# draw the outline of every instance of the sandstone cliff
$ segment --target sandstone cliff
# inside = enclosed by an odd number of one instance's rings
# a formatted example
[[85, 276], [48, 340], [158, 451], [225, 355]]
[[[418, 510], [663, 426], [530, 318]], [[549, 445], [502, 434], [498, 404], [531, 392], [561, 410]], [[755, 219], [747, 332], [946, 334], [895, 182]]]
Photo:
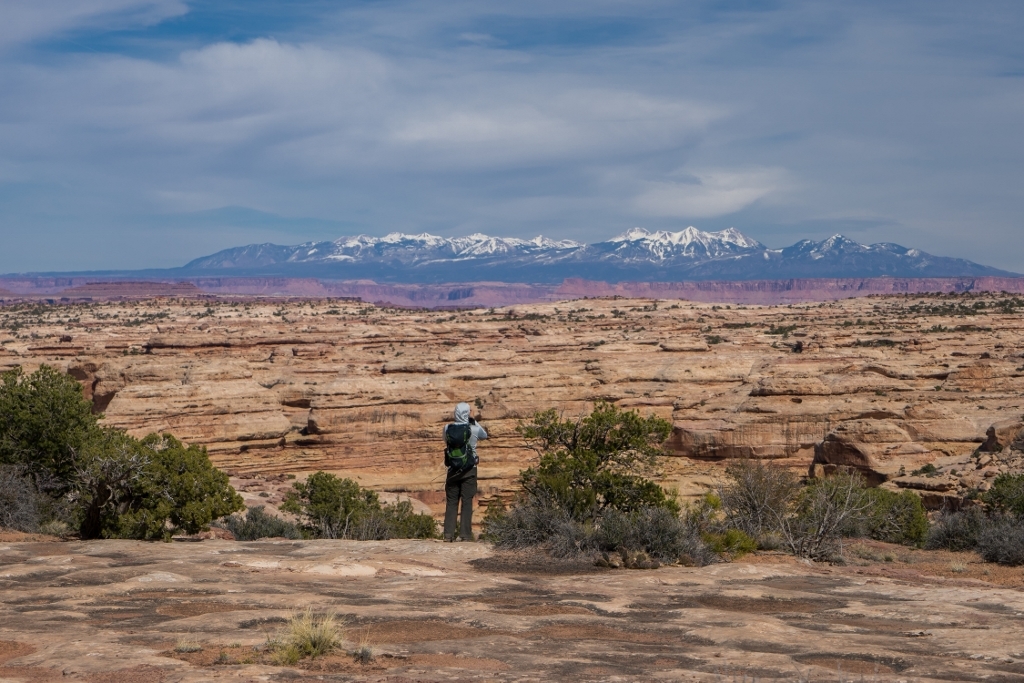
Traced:
[[991, 424], [1021, 418], [1024, 369], [1020, 346], [1024, 302], [1008, 295], [874, 297], [792, 306], [723, 306], [660, 300], [593, 299], [452, 313], [380, 308], [355, 302], [318, 299], [306, 301], [155, 299], [133, 302], [0, 309], [0, 366], [55, 364], [76, 376], [106, 422], [139, 434], [163, 430], [208, 447], [214, 462], [237, 475], [258, 476], [328, 469], [384, 491], [407, 493], [440, 510], [440, 431], [458, 400], [475, 403], [493, 439], [482, 446], [482, 499], [512, 492], [517, 472], [533, 457], [516, 436], [515, 425], [535, 411], [555, 406], [569, 415], [584, 413], [599, 399], [663, 416], [674, 423], [663, 480], [688, 496], [717, 478], [722, 460], [741, 457], [768, 458], [804, 472], [817, 466], [856, 466], [877, 482], [892, 480], [942, 458], [967, 458], [984, 442]]

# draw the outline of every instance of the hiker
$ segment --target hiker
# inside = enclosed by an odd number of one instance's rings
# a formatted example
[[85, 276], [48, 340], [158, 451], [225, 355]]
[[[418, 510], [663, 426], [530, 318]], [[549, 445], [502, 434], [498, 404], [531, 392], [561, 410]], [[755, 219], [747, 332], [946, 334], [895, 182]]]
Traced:
[[458, 541], [474, 541], [472, 529], [472, 509], [473, 499], [477, 492], [477, 466], [479, 459], [476, 450], [477, 440], [488, 438], [487, 432], [470, 414], [470, 406], [466, 403], [459, 403], [454, 410], [455, 422], [445, 426], [443, 433], [445, 440], [445, 463], [447, 474], [445, 485], [446, 501], [446, 509], [444, 523], [444, 540], [448, 542], [455, 541], [456, 518], [458, 514], [459, 502], [461, 498], [461, 520]]

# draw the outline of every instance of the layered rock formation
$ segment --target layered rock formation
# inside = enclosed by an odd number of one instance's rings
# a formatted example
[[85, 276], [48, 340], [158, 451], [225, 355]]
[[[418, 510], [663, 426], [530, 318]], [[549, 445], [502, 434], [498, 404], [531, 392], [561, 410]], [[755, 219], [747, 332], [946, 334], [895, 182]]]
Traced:
[[513, 492], [517, 473], [535, 457], [516, 435], [516, 424], [536, 411], [555, 406], [567, 415], [584, 414], [599, 399], [673, 420], [663, 481], [687, 497], [718, 478], [723, 460], [747, 457], [771, 459], [802, 472], [855, 466], [876, 482], [894, 481], [930, 463], [969, 458], [986, 440], [990, 425], [1021, 419], [1024, 368], [1020, 347], [1024, 301], [1009, 295], [979, 295], [874, 297], [786, 307], [723, 306], [664, 300], [593, 299], [452, 313], [380, 308], [350, 301], [303, 301], [156, 299], [134, 302], [0, 309], [0, 367], [56, 365], [78, 378], [105, 421], [138, 434], [164, 430], [208, 447], [215, 463], [237, 475], [258, 476], [330, 470], [381, 490], [411, 494], [437, 511], [442, 507], [440, 431], [458, 400], [474, 403], [493, 438], [481, 447], [483, 500]]

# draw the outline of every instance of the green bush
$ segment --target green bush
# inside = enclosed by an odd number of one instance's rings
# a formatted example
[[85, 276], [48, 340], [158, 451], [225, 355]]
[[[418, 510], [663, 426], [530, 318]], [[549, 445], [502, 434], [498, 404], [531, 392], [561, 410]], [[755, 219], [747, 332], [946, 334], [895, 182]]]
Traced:
[[702, 535], [702, 539], [713, 552], [735, 558], [757, 550], [759, 543], [742, 530], [734, 528], [727, 528], [721, 533], [707, 532]]
[[1024, 474], [1001, 474], [995, 478], [989, 491], [983, 493], [982, 500], [993, 508], [994, 510], [1024, 518]]
[[577, 420], [563, 420], [554, 409], [535, 414], [531, 422], [519, 427], [520, 433], [541, 456], [538, 465], [523, 471], [520, 476], [522, 488], [529, 496], [543, 497], [577, 521], [596, 521], [608, 508], [624, 512], [649, 507], [660, 507], [678, 512], [680, 507], [664, 490], [649, 478], [654, 474], [657, 455], [663, 455], [662, 444], [671, 432], [671, 423], [657, 416], [641, 417], [636, 411], [623, 411], [611, 404], [599, 403], [589, 415]]
[[248, 507], [245, 515], [231, 515], [223, 519], [220, 524], [226, 529], [232, 533], [236, 540], [243, 541], [251, 541], [266, 538], [284, 537], [290, 539], [302, 538], [297, 525], [267, 513], [264, 506]]
[[0, 463], [24, 466], [33, 476], [40, 490], [60, 495], [73, 489], [76, 479], [75, 454], [98, 432], [97, 416], [92, 414], [92, 405], [84, 399], [81, 386], [75, 379], [48, 366], [44, 365], [26, 377], [20, 367], [0, 374]]
[[642, 417], [636, 411], [623, 411], [608, 403], [598, 403], [590, 414], [577, 420], [563, 420], [555, 410], [536, 413], [528, 424], [520, 424], [519, 432], [540, 457], [538, 464], [519, 473], [523, 492], [507, 511], [499, 501], [490, 506], [484, 519], [484, 537], [503, 549], [542, 548], [555, 557], [567, 557], [600, 551], [644, 552], [644, 556], [674, 561], [684, 555], [693, 563], [706, 563], [709, 553], [692, 524], [679, 518], [680, 508], [674, 497], [649, 478], [656, 474], [656, 458], [663, 453], [662, 444], [671, 432], [671, 423], [656, 416]]
[[314, 538], [348, 538], [353, 527], [380, 507], [379, 498], [374, 491], [361, 489], [352, 479], [340, 479], [332, 474], [320, 471], [309, 476], [306, 482], [296, 482], [286, 496], [284, 503], [280, 506], [281, 510], [298, 515], [303, 519], [305, 531]]
[[862, 514], [862, 520], [858, 525], [858, 535], [864, 535], [885, 542], [919, 546], [923, 544], [928, 533], [929, 526], [926, 512], [921, 497], [910, 491], [902, 491], [898, 493], [879, 488], [868, 488], [864, 492], [866, 507]]
[[104, 429], [100, 437], [89, 442], [84, 449], [80, 491], [83, 508], [80, 532], [83, 538], [104, 538], [167, 539], [175, 532], [194, 534], [207, 528], [213, 520], [245, 508], [242, 499], [229, 484], [227, 475], [212, 466], [205, 448], [196, 445], [186, 446], [172, 436], [152, 434], [139, 441], [119, 431]]
[[[39, 522], [50, 527], [78, 526], [80, 537], [167, 538], [176, 531], [195, 533], [206, 528], [212, 520], [243, 508], [241, 499], [230, 486], [226, 475], [212, 467], [204, 448], [184, 445], [169, 435], [151, 435], [140, 441], [117, 429], [100, 427], [76, 380], [45, 365], [27, 377], [18, 369], [0, 375], [0, 463], [18, 467], [31, 476], [35, 491]], [[22, 486], [23, 504], [28, 505], [29, 489]]]
[[437, 523], [431, 515], [426, 513], [415, 513], [411, 501], [400, 501], [394, 504], [387, 504], [382, 506], [382, 514], [389, 530], [389, 537], [396, 538], [428, 539], [438, 537]]
[[437, 522], [427, 513], [414, 513], [411, 502], [403, 501], [396, 504], [381, 505], [378, 495], [371, 490], [363, 489], [351, 479], [341, 479], [332, 474], [320, 471], [309, 476], [306, 482], [295, 482], [280, 509], [298, 515], [302, 520], [303, 530], [308, 537], [317, 538], [367, 540], [385, 540], [391, 538], [437, 538]]

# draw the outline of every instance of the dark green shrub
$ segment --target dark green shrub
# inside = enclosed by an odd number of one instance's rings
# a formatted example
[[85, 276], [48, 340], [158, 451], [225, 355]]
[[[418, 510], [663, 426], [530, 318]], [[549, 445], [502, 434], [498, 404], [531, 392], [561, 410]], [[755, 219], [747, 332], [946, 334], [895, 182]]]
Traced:
[[1019, 517], [1024, 517], [1024, 474], [1001, 474], [995, 478], [989, 491], [983, 493], [982, 500], [997, 511], [1015, 515]]
[[306, 482], [295, 482], [280, 509], [298, 515], [303, 519], [305, 530], [314, 538], [347, 538], [361, 520], [380, 508], [379, 498], [375, 492], [362, 488], [352, 479], [340, 479], [334, 475], [320, 471], [309, 476]]
[[[679, 518], [679, 507], [674, 498], [648, 477], [655, 475], [656, 458], [664, 453], [661, 445], [671, 432], [671, 423], [655, 416], [641, 417], [636, 411], [622, 411], [610, 404], [598, 403], [590, 415], [576, 420], [563, 420], [554, 409], [535, 414], [529, 424], [520, 424], [519, 432], [540, 457], [539, 464], [520, 473], [523, 492], [508, 511], [498, 502], [489, 507], [484, 520], [484, 536], [501, 549], [543, 548], [555, 557], [572, 557], [601, 549], [636, 551], [675, 561], [684, 549], [702, 557], [690, 539], [695, 536]], [[697, 535], [695, 544], [704, 548]]]
[[177, 530], [193, 534], [206, 528], [213, 519], [243, 508], [241, 499], [230, 486], [226, 475], [212, 467], [204, 448], [184, 445], [171, 436], [152, 435], [141, 441], [115, 429], [99, 427], [90, 403], [84, 399], [78, 381], [45, 365], [27, 377], [18, 369], [0, 375], [0, 463], [16, 465], [31, 475], [36, 490], [42, 494], [36, 500], [38, 515], [45, 524], [75, 524], [84, 539], [103, 537], [142, 538], [167, 538]]
[[426, 539], [438, 537], [437, 521], [428, 513], [415, 513], [410, 501], [400, 501], [396, 503], [383, 505], [381, 513], [387, 525], [390, 538], [401, 538]]
[[1012, 566], [1018, 566], [1024, 564], [1024, 522], [1017, 517], [1005, 516], [992, 520], [980, 529], [977, 539], [977, 549], [980, 555], [987, 561]]
[[979, 533], [991, 523], [981, 507], [970, 507], [963, 510], [957, 511], [944, 510], [929, 530], [925, 542], [925, 547], [929, 549], [942, 549], [956, 551], [970, 550], [977, 547]]
[[727, 525], [743, 532], [750, 537], [757, 540], [778, 532], [792, 505], [799, 488], [797, 478], [788, 470], [781, 467], [766, 465], [761, 460], [742, 460], [729, 465], [725, 471], [730, 480], [718, 494]]
[[923, 544], [928, 532], [928, 523], [927, 514], [920, 496], [910, 491], [895, 492], [879, 488], [868, 488], [863, 492], [867, 505], [862, 514], [862, 520], [857, 525], [859, 534], [885, 542], [919, 546]]
[[519, 426], [520, 433], [541, 456], [538, 465], [523, 471], [520, 476], [522, 487], [528, 496], [542, 496], [557, 508], [564, 510], [577, 522], [596, 521], [606, 509], [628, 511], [648, 507], [661, 507], [678, 512], [678, 504], [659, 486], [648, 478], [653, 475], [656, 457], [663, 454], [662, 444], [671, 432], [671, 423], [657, 416], [641, 417], [636, 411], [623, 411], [611, 404], [599, 403], [589, 415], [577, 420], [563, 420], [554, 409], [535, 414], [531, 423]]
[[375, 491], [362, 488], [351, 479], [340, 479], [334, 475], [321, 471], [310, 475], [306, 482], [296, 482], [280, 507], [282, 511], [298, 514], [303, 521], [303, 530], [308, 537], [319, 538], [366, 540], [384, 540], [392, 538], [437, 538], [437, 525], [432, 516], [424, 513], [415, 513], [409, 500], [382, 506]]
[[75, 454], [98, 431], [97, 416], [92, 415], [92, 404], [84, 399], [81, 386], [75, 379], [48, 366], [44, 365], [26, 377], [20, 367], [0, 374], [0, 463], [22, 465], [33, 475], [40, 490], [60, 495], [72, 489], [76, 480]]
[[266, 538], [282, 537], [290, 539], [302, 538], [297, 525], [267, 513], [264, 506], [248, 507], [245, 515], [231, 515], [223, 519], [220, 524], [234, 535], [235, 539], [241, 541], [251, 541]]
[[83, 507], [80, 531], [83, 538], [103, 538], [168, 539], [175, 532], [195, 534], [207, 528], [213, 520], [245, 508], [242, 499], [229, 484], [227, 475], [212, 466], [204, 446], [186, 446], [172, 436], [152, 434], [139, 441], [117, 430], [103, 430], [101, 437], [89, 442], [84, 450], [79, 489]]

